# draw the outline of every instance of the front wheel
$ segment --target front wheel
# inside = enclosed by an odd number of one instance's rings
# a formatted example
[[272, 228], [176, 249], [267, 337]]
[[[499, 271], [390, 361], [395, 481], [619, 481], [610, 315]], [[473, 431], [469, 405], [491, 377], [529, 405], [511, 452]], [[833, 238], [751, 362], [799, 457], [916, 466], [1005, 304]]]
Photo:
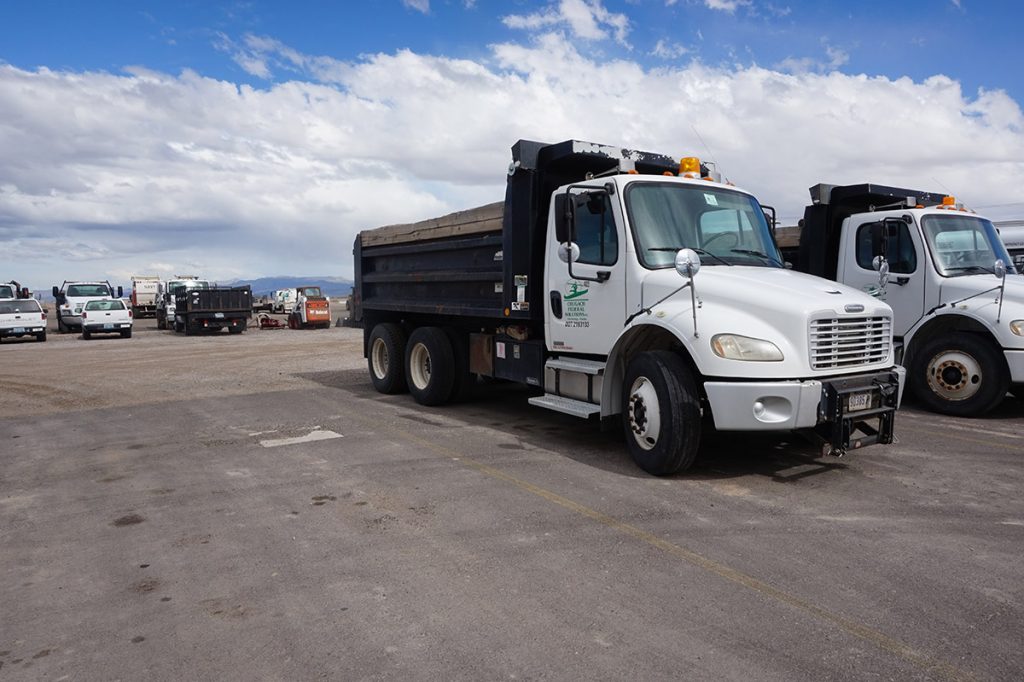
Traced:
[[67, 326], [63, 321], [61, 316], [58, 313], [57, 318], [57, 327], [58, 333], [63, 334], [68, 332], [69, 330]]
[[407, 340], [406, 335], [400, 325], [393, 323], [382, 323], [375, 326], [371, 332], [367, 357], [369, 371], [374, 388], [380, 393], [389, 394], [401, 393], [407, 390], [406, 374], [404, 360]]
[[696, 458], [701, 434], [701, 417], [697, 388], [691, 371], [680, 356], [670, 351], [649, 351], [637, 354], [628, 365], [623, 386], [623, 425], [629, 451], [637, 465], [646, 472], [659, 476], [674, 474], [688, 469]]
[[453, 349], [450, 341], [443, 329], [436, 327], [421, 327], [413, 331], [409, 339], [405, 356], [406, 375], [409, 389], [414, 399], [422, 405], [435, 406], [443, 404], [449, 400], [453, 388], [455, 376], [455, 365]]
[[1004, 359], [997, 348], [985, 338], [967, 333], [955, 333], [930, 340], [915, 352], [910, 372], [909, 383], [916, 396], [929, 409], [935, 412], [956, 416], [973, 417], [982, 415], [994, 408], [1005, 396], [1009, 383], [1009, 373]]

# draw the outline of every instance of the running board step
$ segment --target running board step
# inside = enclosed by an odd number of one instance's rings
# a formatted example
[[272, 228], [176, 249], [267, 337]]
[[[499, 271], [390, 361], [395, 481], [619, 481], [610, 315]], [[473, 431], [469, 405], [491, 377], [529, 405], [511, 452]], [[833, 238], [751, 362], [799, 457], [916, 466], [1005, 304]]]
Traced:
[[590, 360], [568, 357], [560, 357], [547, 360], [544, 366], [549, 369], [572, 371], [588, 375], [602, 375], [605, 369], [606, 363]]
[[542, 396], [533, 397], [528, 399], [529, 404], [585, 419], [600, 412], [600, 406], [583, 401], [573, 399], [552, 394], [546, 394]]

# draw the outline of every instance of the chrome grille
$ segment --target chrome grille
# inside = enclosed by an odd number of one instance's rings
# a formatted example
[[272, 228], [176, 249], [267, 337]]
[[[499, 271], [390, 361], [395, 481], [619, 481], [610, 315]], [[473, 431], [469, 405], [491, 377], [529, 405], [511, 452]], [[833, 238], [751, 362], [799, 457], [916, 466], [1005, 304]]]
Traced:
[[813, 370], [837, 369], [855, 367], [884, 361], [890, 353], [892, 329], [890, 317], [849, 317], [812, 320], [810, 324], [809, 343], [810, 363]]

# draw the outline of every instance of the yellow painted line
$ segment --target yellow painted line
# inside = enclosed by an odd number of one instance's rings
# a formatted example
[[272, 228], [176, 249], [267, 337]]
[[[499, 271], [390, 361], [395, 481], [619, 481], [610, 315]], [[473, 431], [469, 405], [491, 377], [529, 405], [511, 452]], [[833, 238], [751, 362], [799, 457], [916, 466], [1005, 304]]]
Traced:
[[831, 623], [845, 631], [909, 662], [929, 673], [951, 680], [974, 680], [973, 676], [946, 663], [933, 658], [886, 634], [784, 591], [749, 575], [596, 510], [503, 471], [477, 461], [449, 448], [437, 444], [396, 427], [392, 427], [392, 432], [439, 454], [466, 465], [490, 477], [507, 483], [575, 513], [591, 519], [729, 581], [747, 588], [761, 595], [792, 607], [814, 617]]

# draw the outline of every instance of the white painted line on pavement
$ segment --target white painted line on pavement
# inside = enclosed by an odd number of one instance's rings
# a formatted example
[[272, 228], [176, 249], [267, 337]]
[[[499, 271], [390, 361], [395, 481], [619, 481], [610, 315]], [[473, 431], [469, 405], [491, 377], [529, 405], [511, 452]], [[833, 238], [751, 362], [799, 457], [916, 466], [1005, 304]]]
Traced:
[[334, 439], [343, 437], [343, 435], [329, 430], [315, 430], [305, 436], [288, 438], [260, 440], [259, 445], [267, 448], [291, 445]]

